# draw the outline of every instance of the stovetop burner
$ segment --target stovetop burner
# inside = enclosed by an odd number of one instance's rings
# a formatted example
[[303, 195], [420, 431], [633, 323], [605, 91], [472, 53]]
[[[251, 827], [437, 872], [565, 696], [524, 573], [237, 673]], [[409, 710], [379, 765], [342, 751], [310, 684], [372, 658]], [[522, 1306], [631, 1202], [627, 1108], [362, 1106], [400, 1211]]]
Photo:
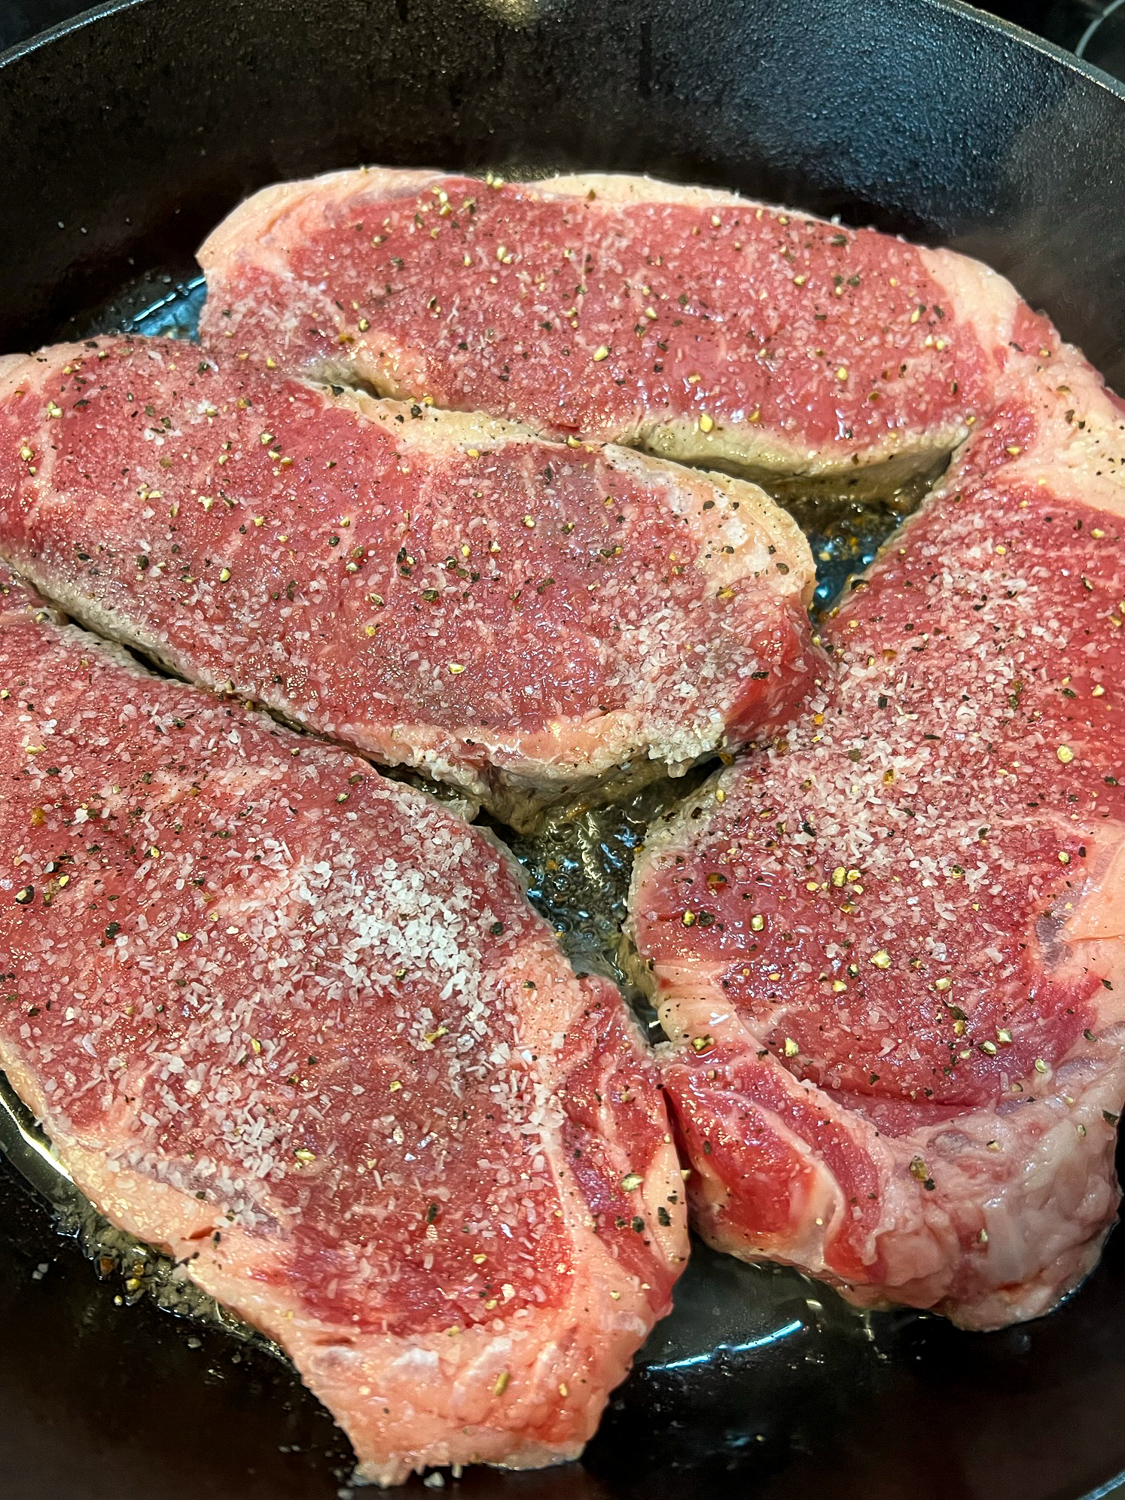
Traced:
[[1120, 78], [1125, 78], [1125, 3], [1121, 0], [998, 0], [982, 7], [1070, 51]]

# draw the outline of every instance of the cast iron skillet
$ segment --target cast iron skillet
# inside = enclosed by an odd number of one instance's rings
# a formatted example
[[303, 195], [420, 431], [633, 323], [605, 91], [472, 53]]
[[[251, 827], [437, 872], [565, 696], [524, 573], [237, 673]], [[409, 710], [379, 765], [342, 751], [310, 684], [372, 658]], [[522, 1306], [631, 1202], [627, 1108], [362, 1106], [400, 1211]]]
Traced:
[[[365, 161], [517, 171], [582, 167], [639, 171], [713, 184], [960, 247], [998, 266], [1125, 390], [1125, 89], [1049, 47], [964, 7], [930, 0], [232, 0], [123, 0], [0, 58], [0, 350], [19, 349], [88, 328], [100, 305], [143, 306], [190, 268], [194, 245], [242, 196], [268, 181]], [[1095, 1500], [1125, 1471], [1125, 1238], [1119, 1234], [1083, 1291], [1049, 1318], [995, 1335], [961, 1335], [940, 1320], [903, 1313], [854, 1318], [824, 1289], [699, 1252], [680, 1287], [677, 1314], [657, 1331], [580, 1465], [526, 1476], [470, 1471], [458, 1488], [479, 1500], [675, 1500], [708, 1495], [839, 1500]], [[349, 1447], [287, 1367], [209, 1327], [175, 1320], [146, 1303], [120, 1308], [73, 1242], [58, 1238], [48, 1207], [0, 1160], [0, 1495], [11, 1500], [317, 1500], [348, 1493]]]

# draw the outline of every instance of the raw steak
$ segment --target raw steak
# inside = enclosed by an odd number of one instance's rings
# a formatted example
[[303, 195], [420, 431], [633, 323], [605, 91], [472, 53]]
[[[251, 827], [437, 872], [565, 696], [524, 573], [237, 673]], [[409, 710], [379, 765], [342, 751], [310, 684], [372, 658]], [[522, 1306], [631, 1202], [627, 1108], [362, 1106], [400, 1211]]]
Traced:
[[76, 1183], [114, 1224], [170, 1251], [199, 1285], [278, 1342], [353, 1440], [363, 1478], [394, 1483], [421, 1466], [480, 1461], [532, 1467], [576, 1455], [669, 1295], [686, 1253], [680, 1172], [655, 1078], [614, 986], [599, 978], [576, 979], [497, 846], [425, 795], [382, 778], [364, 762], [192, 688], [150, 676], [74, 627], [61, 627], [18, 587], [5, 585], [0, 618], [0, 835], [4, 872], [0, 880], [0, 1066], [43, 1124]]
[[245, 202], [209, 238], [198, 253], [209, 283], [201, 330], [208, 348], [291, 369], [311, 367], [369, 381], [382, 393], [522, 420], [548, 433], [639, 444], [665, 456], [749, 474], [856, 474], [878, 464], [883, 485], [933, 464], [966, 435], [968, 418], [992, 410], [998, 386], [1020, 382], [1033, 361], [1057, 347], [1057, 337], [1003, 279], [975, 261], [711, 191], [625, 176], [570, 177], [523, 184], [488, 183], [434, 172], [370, 169], [270, 187]]
[[982, 428], [945, 484], [887, 549], [824, 631], [837, 665], [780, 744], [725, 771], [647, 846], [634, 878], [632, 920], [638, 949], [650, 968], [670, 1045], [662, 1071], [692, 1163], [695, 1221], [710, 1242], [744, 1257], [780, 1259], [835, 1282], [858, 1304], [896, 1301], [943, 1311], [964, 1327], [988, 1329], [1045, 1312], [1090, 1269], [1119, 1202], [1112, 1150], [1125, 1087], [1125, 480], [1125, 423], [1089, 369], [1070, 357]]
[[706, 476], [614, 447], [552, 444], [504, 423], [332, 392], [235, 362], [219, 369], [182, 342], [121, 340], [51, 349], [0, 370], [0, 553], [87, 625], [142, 649], [193, 681], [252, 697], [285, 717], [377, 757], [456, 783], [507, 820], [526, 824], [542, 806], [599, 778], [679, 769], [784, 717], [798, 701], [818, 654], [809, 647], [806, 610], [813, 585], [812, 555], [796, 524], [755, 487], [723, 476]]

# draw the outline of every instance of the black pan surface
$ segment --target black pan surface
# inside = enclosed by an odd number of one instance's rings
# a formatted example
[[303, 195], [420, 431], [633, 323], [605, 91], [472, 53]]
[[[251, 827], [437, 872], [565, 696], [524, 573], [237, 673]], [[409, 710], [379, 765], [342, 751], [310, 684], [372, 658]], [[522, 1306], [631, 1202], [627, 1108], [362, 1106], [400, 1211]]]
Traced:
[[[531, 172], [581, 168], [633, 170], [710, 183], [967, 250], [1006, 272], [1125, 391], [1125, 89], [1051, 48], [965, 7], [925, 0], [397, 0], [124, 0], [0, 57], [0, 350], [16, 349], [137, 316], [191, 278], [194, 245], [238, 199], [268, 181], [363, 161]], [[1090, 1282], [1052, 1317], [995, 1335], [962, 1335], [938, 1319], [901, 1312], [857, 1317], [828, 1292], [785, 1272], [749, 1268], [699, 1249], [680, 1287], [676, 1314], [655, 1331], [581, 1464], [529, 1476], [470, 1471], [455, 1488], [481, 1500], [677, 1500], [710, 1495], [765, 1500], [1100, 1500], [1125, 1473], [1125, 1239], [1118, 1233]], [[170, 1316], [112, 1272], [100, 1283], [79, 1239], [61, 1237], [47, 1199], [28, 1182], [51, 1183], [30, 1146], [0, 1161], [0, 1498], [18, 1500], [348, 1500], [349, 1446], [285, 1364], [216, 1327]]]

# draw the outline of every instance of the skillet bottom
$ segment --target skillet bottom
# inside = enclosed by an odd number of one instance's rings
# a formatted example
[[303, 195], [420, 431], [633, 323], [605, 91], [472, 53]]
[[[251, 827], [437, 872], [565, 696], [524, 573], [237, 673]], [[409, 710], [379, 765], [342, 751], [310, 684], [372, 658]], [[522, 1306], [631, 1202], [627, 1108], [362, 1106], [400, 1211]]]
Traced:
[[[751, 1495], [757, 1500], [902, 1500], [1072, 1500], [1105, 1490], [1107, 1448], [1119, 1471], [1125, 1468], [1125, 1357], [1115, 1333], [1125, 1315], [1125, 1236], [1114, 1234], [1101, 1265], [1081, 1291], [1047, 1319], [990, 1335], [964, 1334], [929, 1314], [854, 1314], [832, 1293], [785, 1271], [749, 1267], [696, 1245], [671, 1317], [657, 1328], [579, 1465], [522, 1476], [470, 1470], [455, 1488], [475, 1500], [591, 1500]], [[60, 1237], [49, 1208], [5, 1160], [0, 1166], [0, 1368], [0, 1491], [7, 1500], [151, 1500], [154, 1474], [166, 1500], [350, 1500], [351, 1453], [346, 1441], [287, 1364], [209, 1324], [170, 1318], [149, 1301], [123, 1307], [124, 1283], [118, 1275], [100, 1284], [75, 1239]]]

